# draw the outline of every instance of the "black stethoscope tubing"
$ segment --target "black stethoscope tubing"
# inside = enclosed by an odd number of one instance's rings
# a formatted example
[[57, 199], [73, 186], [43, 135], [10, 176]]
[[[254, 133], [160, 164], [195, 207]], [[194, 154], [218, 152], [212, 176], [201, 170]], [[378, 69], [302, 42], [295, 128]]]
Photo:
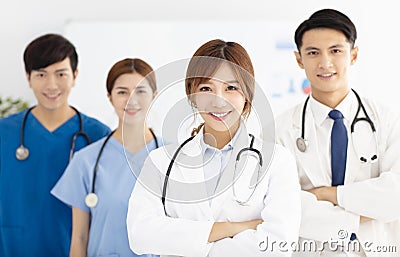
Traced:
[[[21, 161], [27, 159], [29, 156], [29, 150], [24, 144], [24, 138], [26, 122], [27, 118], [29, 114], [35, 106], [33, 106], [28, 109], [24, 115], [20, 132], [20, 146], [17, 148], [16, 153], [16, 158]], [[77, 137], [79, 136], [83, 136], [86, 140], [88, 145], [92, 142], [88, 134], [84, 132], [84, 126], [82, 117], [80, 113], [75, 107], [71, 106], [70, 106], [76, 113], [78, 115], [79, 121], [79, 131], [73, 134], [71, 141], [70, 152], [69, 160], [72, 160], [71, 159], [73, 155], [76, 142]]]
[[166, 211], [165, 202], [166, 192], [169, 178], [172, 168], [177, 156], [183, 147], [195, 137], [196, 136], [191, 136], [182, 143], [175, 152], [170, 162], [165, 176], [162, 193], [162, 202], [164, 210], [166, 216], [168, 216]]
[[[91, 190], [89, 194], [85, 197], [85, 202], [88, 207], [94, 207], [97, 205], [98, 199], [97, 195], [95, 193], [95, 185], [97, 174], [98, 165], [102, 155], [104, 149], [107, 143], [112, 136], [116, 130], [113, 130], [107, 137], [103, 143], [101, 147], [97, 156], [93, 171], [93, 178], [91, 186]], [[158, 141], [152, 129], [151, 128], [149, 129], [155, 141], [156, 147], [156, 148], [160, 148], [159, 147]]]
[[[173, 165], [179, 153], [183, 147], [195, 137], [196, 136], [192, 136], [187, 139], [178, 147], [173, 156], [169, 164], [165, 177], [163, 185], [162, 195], [161, 199], [163, 206], [165, 215], [168, 216], [166, 209], [165, 200], [166, 202], [166, 192], [170, 175]], [[241, 156], [243, 152], [247, 151], [251, 151], [256, 153], [258, 156], [258, 161], [259, 167], [261, 167], [263, 163], [262, 155], [259, 150], [253, 148], [254, 141], [255, 139], [254, 135], [250, 134], [249, 135], [251, 138], [250, 146], [242, 149], [239, 151], [236, 157], [236, 163], [239, 162]], [[244, 205], [250, 198], [253, 194], [257, 185], [254, 185], [253, 191], [249, 198], [245, 201], [242, 202], [237, 200], [238, 204]], [[236, 165], [235, 168], [236, 170]], [[257, 183], [258, 184], [259, 180]]]
[[[357, 92], [353, 89], [351, 89], [355, 95], [357, 99], [358, 105], [357, 111], [353, 120], [351, 124], [351, 134], [354, 132], [356, 123], [360, 121], [367, 121], [370, 126], [373, 133], [375, 134], [376, 131], [375, 126], [373, 122], [370, 118], [364, 106], [360, 97]], [[296, 139], [296, 144], [299, 151], [304, 152], [306, 151], [308, 144], [306, 139], [305, 138], [305, 121], [307, 104], [310, 98], [310, 96], [308, 96], [303, 106], [302, 114], [301, 131], [301, 137]], [[360, 112], [361, 109], [366, 117], [357, 118]], [[376, 161], [378, 157], [377, 158], [377, 154], [375, 154], [371, 157], [371, 161]], [[361, 156], [360, 161], [364, 162], [368, 162], [366, 158]], [[374, 143], [377, 144], [377, 142]], [[376, 137], [375, 140], [376, 142]]]

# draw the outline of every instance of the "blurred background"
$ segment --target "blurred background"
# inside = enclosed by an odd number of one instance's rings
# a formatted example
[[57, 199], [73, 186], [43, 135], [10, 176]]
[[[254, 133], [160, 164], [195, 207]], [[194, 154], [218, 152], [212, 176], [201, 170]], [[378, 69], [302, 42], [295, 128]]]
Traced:
[[[351, 85], [362, 95], [373, 97], [378, 101], [395, 108], [400, 108], [398, 97], [400, 90], [396, 77], [399, 67], [400, 53], [396, 45], [400, 38], [397, 26], [399, 20], [396, 1], [340, 1], [314, 0], [292, 1], [287, 0], [273, 1], [250, 0], [246, 1], [232, 0], [205, 0], [199, 1], [185, 0], [148, 0], [144, 1], [128, 0], [100, 1], [87, 0], [81, 1], [74, 0], [66, 1], [39, 0], [35, 1], [20, 0], [10, 1], [1, 0], [0, 19], [0, 27], [2, 34], [0, 44], [0, 97], [22, 98], [31, 105], [35, 104], [35, 99], [26, 80], [22, 56], [24, 49], [31, 40], [45, 33], [58, 33], [64, 35], [76, 46], [79, 56], [77, 85], [71, 92], [71, 103], [85, 113], [98, 118], [112, 127], [115, 127], [115, 116], [106, 96], [105, 82], [108, 70], [118, 60], [129, 57], [138, 57], [146, 61], [156, 70], [178, 60], [189, 58], [202, 43], [215, 38], [238, 42], [246, 48], [252, 58], [255, 69], [257, 82], [268, 99], [275, 115], [304, 100], [309, 89], [303, 71], [298, 68], [293, 54], [294, 48], [293, 34], [297, 26], [315, 11], [322, 8], [335, 8], [349, 16], [356, 25], [358, 32], [359, 57], [351, 72]], [[176, 100], [184, 96], [183, 87], [177, 86]], [[156, 119], [165, 117], [165, 113], [155, 113]], [[162, 88], [166, 86], [160, 80], [158, 86]]]

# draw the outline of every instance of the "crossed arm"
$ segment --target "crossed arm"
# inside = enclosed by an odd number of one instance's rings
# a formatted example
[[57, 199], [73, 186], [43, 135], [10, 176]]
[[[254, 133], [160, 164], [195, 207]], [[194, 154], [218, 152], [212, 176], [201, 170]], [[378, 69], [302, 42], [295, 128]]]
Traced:
[[[330, 186], [332, 187], [326, 186], [322, 186], [324, 187], [319, 187], [308, 190], [304, 190], [313, 194], [317, 197], [317, 200], [328, 201], [335, 205], [338, 205], [337, 192], [337, 187], [335, 186]], [[373, 220], [373, 218], [366, 217], [364, 216], [360, 216], [360, 223], [361, 223]]]

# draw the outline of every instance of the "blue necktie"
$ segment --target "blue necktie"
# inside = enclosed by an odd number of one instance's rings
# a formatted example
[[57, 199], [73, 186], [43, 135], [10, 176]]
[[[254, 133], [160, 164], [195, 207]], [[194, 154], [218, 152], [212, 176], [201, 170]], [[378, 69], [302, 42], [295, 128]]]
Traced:
[[[334, 120], [334, 123], [332, 128], [331, 137], [331, 158], [332, 180], [332, 186], [344, 185], [346, 167], [347, 153], [348, 140], [346, 127], [343, 122], [343, 116], [341, 112], [337, 110], [333, 110], [328, 113], [330, 118]], [[352, 232], [350, 240], [354, 240], [356, 238], [356, 234]]]
[[329, 112], [329, 117], [335, 121], [332, 128], [331, 137], [331, 159], [332, 181], [332, 186], [344, 185], [345, 172], [346, 168], [347, 150], [348, 141], [346, 128], [343, 122], [343, 116], [341, 112], [337, 110], [333, 110]]

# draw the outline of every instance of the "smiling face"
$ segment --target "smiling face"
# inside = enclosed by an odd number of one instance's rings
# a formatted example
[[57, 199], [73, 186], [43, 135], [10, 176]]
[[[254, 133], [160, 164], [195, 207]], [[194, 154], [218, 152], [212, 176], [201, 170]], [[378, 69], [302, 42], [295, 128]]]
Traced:
[[53, 64], [41, 69], [31, 71], [30, 75], [26, 74], [30, 86], [34, 93], [38, 103], [38, 108], [50, 111], [55, 111], [68, 106], [68, 98], [71, 89], [75, 84], [75, 80], [78, 72], [73, 73], [69, 58], [67, 58], [62, 61]]
[[119, 119], [119, 123], [127, 125], [143, 124], [145, 120], [147, 112], [156, 93], [152, 89], [147, 80], [141, 75], [137, 73], [129, 73], [120, 75], [115, 81], [109, 98]]
[[300, 52], [295, 52], [296, 58], [299, 66], [305, 70], [307, 77], [311, 84], [312, 92], [313, 97], [323, 103], [325, 98], [333, 96], [341, 100], [346, 96], [349, 90], [348, 77], [348, 71], [350, 66], [356, 61], [357, 57], [358, 47], [352, 48], [350, 44], [343, 33], [337, 30], [324, 28], [317, 28], [305, 32], [302, 38], [302, 44]]
[[192, 99], [205, 122], [205, 131], [208, 132], [213, 130], [218, 131], [226, 131], [229, 129], [231, 134], [235, 133], [240, 124], [240, 120], [245, 104], [245, 97], [237, 79], [236, 78], [231, 68], [226, 64], [222, 64], [215, 74], [214, 73], [213, 78], [198, 85], [194, 92], [195, 94]]

